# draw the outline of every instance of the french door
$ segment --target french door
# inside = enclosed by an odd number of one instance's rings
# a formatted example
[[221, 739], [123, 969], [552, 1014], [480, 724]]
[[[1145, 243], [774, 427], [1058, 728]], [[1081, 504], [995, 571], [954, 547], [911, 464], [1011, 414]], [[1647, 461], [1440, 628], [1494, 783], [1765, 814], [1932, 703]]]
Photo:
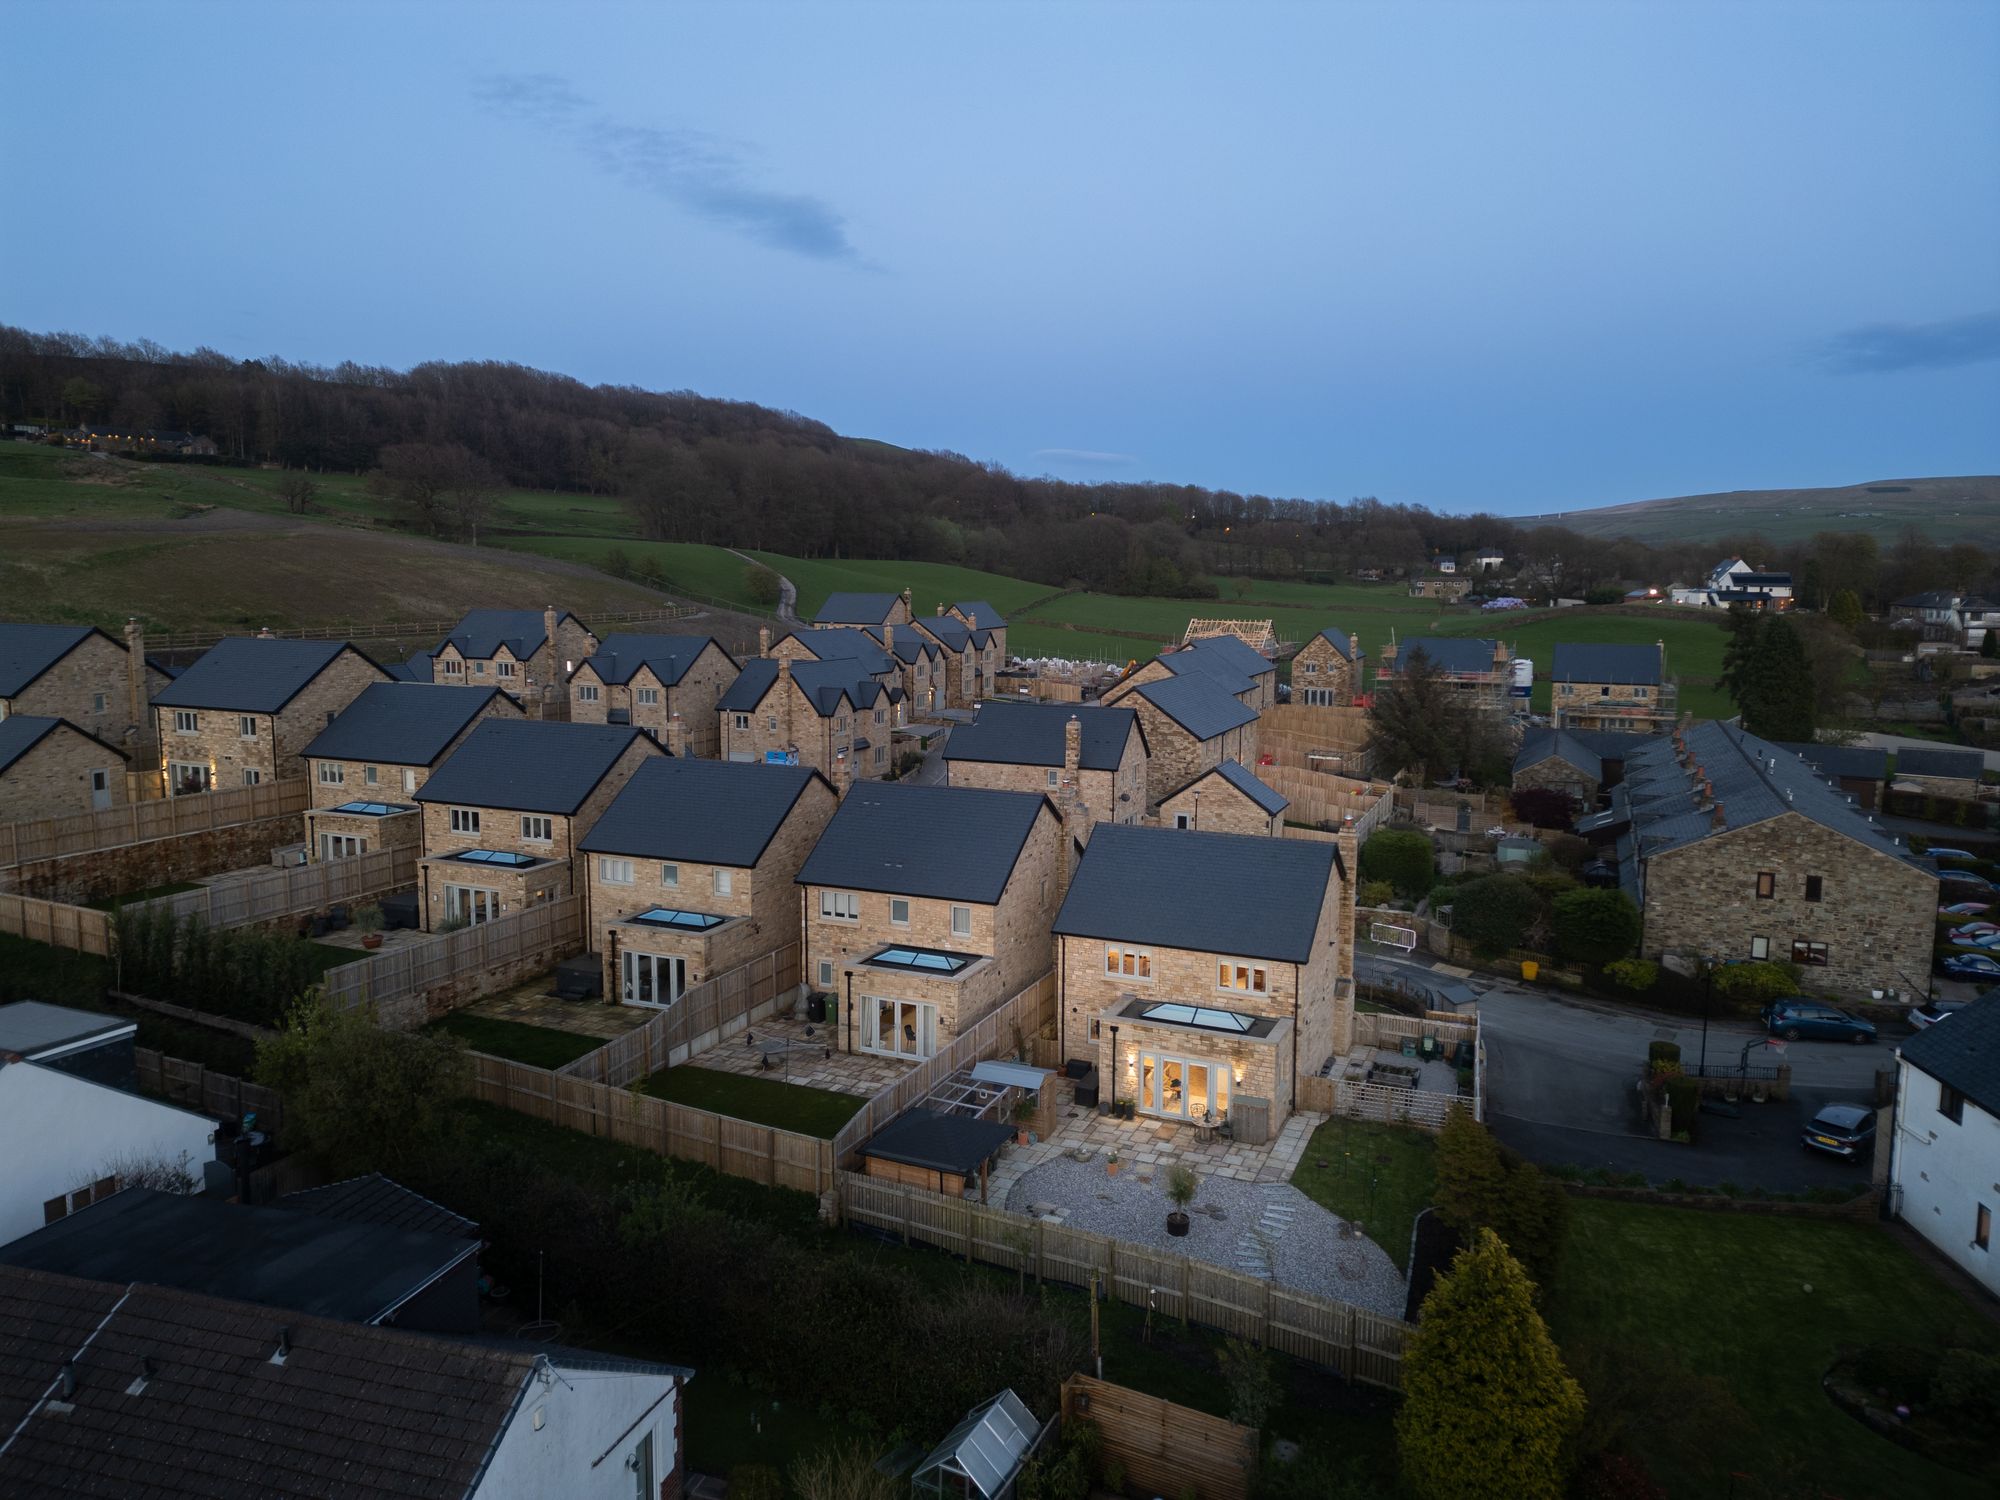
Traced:
[[1228, 1066], [1143, 1050], [1139, 1057], [1139, 1110], [1168, 1118], [1201, 1121], [1209, 1112], [1219, 1116], [1228, 1109], [1229, 1075]]
[[320, 847], [320, 860], [327, 861], [357, 857], [367, 852], [367, 841], [359, 836], [328, 833], [323, 832], [319, 835]]
[[448, 885], [444, 887], [446, 919], [476, 925], [494, 920], [501, 914], [499, 893], [495, 890], [458, 885]]
[[931, 1057], [936, 1051], [937, 1006], [930, 1004], [876, 997], [868, 1005], [868, 1018], [863, 1046], [865, 1051], [907, 1059], [921, 1059]]
[[686, 989], [686, 962], [683, 958], [626, 950], [621, 954], [621, 1000], [627, 1004], [666, 1007], [678, 1000]]

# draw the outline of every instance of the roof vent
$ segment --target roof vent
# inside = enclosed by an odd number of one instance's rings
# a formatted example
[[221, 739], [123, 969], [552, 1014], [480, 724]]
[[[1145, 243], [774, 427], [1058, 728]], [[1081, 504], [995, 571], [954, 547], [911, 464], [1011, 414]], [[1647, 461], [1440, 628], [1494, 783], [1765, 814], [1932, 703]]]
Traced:
[[69, 1401], [76, 1395], [77, 1385], [74, 1362], [67, 1359], [61, 1367], [59, 1378], [59, 1395], [65, 1401]]
[[128, 1386], [125, 1393], [129, 1396], [142, 1395], [157, 1372], [154, 1362], [150, 1357], [141, 1358], [141, 1371]]
[[285, 1366], [291, 1351], [291, 1327], [288, 1325], [279, 1327], [277, 1346], [269, 1361], [273, 1366]]

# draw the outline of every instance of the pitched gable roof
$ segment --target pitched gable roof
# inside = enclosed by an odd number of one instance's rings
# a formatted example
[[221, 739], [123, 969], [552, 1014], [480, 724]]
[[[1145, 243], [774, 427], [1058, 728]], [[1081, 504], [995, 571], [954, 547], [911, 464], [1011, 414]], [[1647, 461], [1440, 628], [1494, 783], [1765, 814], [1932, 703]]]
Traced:
[[0, 698], [10, 698], [18, 695], [93, 634], [105, 634], [93, 627], [52, 625], [28, 623], [0, 623]]
[[1276, 816], [1290, 806], [1289, 799], [1266, 784], [1234, 759], [1226, 759], [1210, 770], [1193, 785], [1209, 777], [1219, 777], [1248, 797], [1268, 815]]
[[[476, 1488], [536, 1369], [536, 1354], [326, 1319], [150, 1285], [111, 1284], [0, 1266], [0, 1431], [10, 1434], [0, 1452], [0, 1491], [10, 1495], [202, 1496], [207, 1500], [276, 1500], [337, 1494], [356, 1500], [462, 1500]], [[59, 1412], [48, 1403], [66, 1366], [75, 1381]], [[290, 1344], [282, 1366], [272, 1364], [282, 1327]]]
[[920, 658], [942, 658], [943, 648], [936, 640], [920, 632], [912, 626], [905, 626], [891, 631], [891, 626], [864, 627], [864, 634], [879, 642], [885, 634], [890, 634], [890, 640], [882, 645], [882, 649], [904, 663], [913, 663]]
[[573, 815], [632, 744], [654, 745], [637, 727], [490, 718], [480, 722], [413, 795], [417, 802]]
[[1337, 846], [1333, 843], [1100, 822], [1094, 830], [1053, 928], [1056, 934], [1297, 963], [1310, 960], [1328, 883], [1335, 873]]
[[122, 761], [128, 759], [126, 752], [60, 718], [30, 715], [11, 715], [0, 722], [0, 773], [4, 773], [45, 740], [62, 730], [79, 735]]
[[1586, 643], [1558, 643], [1553, 648], [1550, 678], [1555, 682], [1619, 685], [1660, 685], [1663, 681], [1661, 648], [1657, 645]]
[[994, 606], [984, 600], [956, 601], [952, 607], [968, 619], [975, 628], [989, 630], [1006, 627], [1007, 621]]
[[[517, 660], [526, 660], [547, 641], [545, 612], [540, 610], [504, 609], [476, 609], [468, 612], [440, 645], [440, 651], [447, 645], [455, 646], [462, 657], [470, 658], [492, 658], [503, 644]], [[559, 611], [557, 624], [575, 618], [569, 611]]]
[[1898, 1047], [1902, 1058], [1931, 1076], [1955, 1089], [1992, 1116], [2000, 1119], [2000, 998], [1986, 997], [1917, 1033]]
[[1235, 634], [1198, 637], [1177, 651], [1166, 654], [1162, 659], [1170, 662], [1191, 657], [1213, 671], [1231, 671], [1245, 677], [1252, 678], [1275, 671], [1275, 664]]
[[621, 632], [602, 637], [595, 653], [580, 665], [589, 666], [595, 675], [606, 684], [628, 684], [642, 666], [647, 668], [667, 687], [676, 686], [708, 647], [723, 648], [707, 635], [643, 634]]
[[1984, 771], [1985, 763], [1983, 752], [1973, 749], [1927, 748], [1905, 746], [1898, 748], [1896, 756], [1896, 774], [1942, 778], [1978, 780]]
[[1067, 721], [1077, 717], [1081, 728], [1080, 769], [1117, 770], [1133, 729], [1138, 723], [1137, 713], [1132, 708], [995, 701], [981, 703], [972, 722], [954, 728], [943, 752], [946, 760], [1060, 768], [1064, 764]]
[[1593, 781], [1602, 782], [1604, 775], [1602, 759], [1592, 748], [1571, 731], [1541, 727], [1527, 729], [1512, 765], [1513, 774], [1517, 776], [1526, 770], [1550, 760], [1559, 760], [1586, 773]]
[[970, 648], [984, 649], [992, 640], [990, 631], [970, 627], [957, 618], [948, 615], [916, 616], [914, 623], [939, 642], [944, 649], [955, 654], [963, 653]]
[[1361, 654], [1352, 648], [1350, 641], [1352, 632], [1344, 632], [1334, 626], [1329, 626], [1318, 632], [1318, 636], [1329, 643], [1342, 658], [1352, 661], [1358, 660]]
[[1492, 640], [1463, 637], [1406, 637], [1397, 644], [1396, 671], [1407, 670], [1408, 663], [1419, 650], [1441, 671], [1448, 674], [1490, 673], [1495, 670], [1494, 656], [1497, 643]]
[[1257, 719], [1257, 714], [1234, 696], [1226, 687], [1205, 674], [1190, 674], [1139, 685], [1134, 691], [1199, 740], [1211, 739]]
[[811, 783], [826, 780], [812, 768], [665, 757], [646, 761], [620, 791], [578, 846], [585, 851], [753, 868]]
[[1041, 813], [1050, 806], [1041, 794], [864, 781], [851, 788], [798, 875], [799, 884], [873, 891], [897, 895], [996, 904]]
[[894, 664], [875, 636], [862, 628], [842, 626], [793, 631], [789, 634], [818, 661], [852, 661], [867, 675], [877, 675], [894, 670]]
[[278, 713], [348, 650], [379, 673], [381, 669], [347, 642], [298, 640], [258, 637], [230, 637], [216, 644], [151, 699], [158, 706], [263, 713]]
[[[843, 700], [854, 709], [871, 708], [881, 697], [893, 702], [902, 700], [901, 688], [887, 687], [864, 671], [864, 665], [846, 657], [826, 661], [800, 660], [791, 662], [791, 676], [821, 718], [835, 717]], [[779, 661], [769, 658], [757, 658], [745, 663], [739, 675], [718, 702], [718, 711], [747, 712], [757, 710], [779, 679]]]
[[405, 661], [385, 664], [383, 670], [395, 681], [430, 684], [434, 681], [434, 654], [429, 652], [412, 653]]
[[1821, 743], [1775, 742], [1782, 749], [1793, 753], [1829, 777], [1881, 781], [1886, 778], [1888, 754], [1887, 748], [1855, 745], [1847, 746]]
[[371, 683], [299, 753], [309, 758], [372, 762], [410, 766], [430, 766], [461, 732], [501, 696], [498, 689], [440, 689], [413, 682]]
[[465, 1238], [477, 1238], [479, 1225], [376, 1172], [324, 1186], [298, 1191], [276, 1198], [271, 1207], [304, 1212], [331, 1219]]
[[814, 623], [858, 625], [880, 624], [886, 621], [901, 601], [901, 595], [894, 593], [836, 591], [830, 594], [814, 616]]

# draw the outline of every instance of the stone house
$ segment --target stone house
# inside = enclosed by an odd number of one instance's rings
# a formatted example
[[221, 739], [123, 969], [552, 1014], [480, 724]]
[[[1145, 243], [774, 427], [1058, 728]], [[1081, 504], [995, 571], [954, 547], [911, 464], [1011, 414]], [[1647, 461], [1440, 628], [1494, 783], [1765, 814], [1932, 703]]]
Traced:
[[1341, 632], [1335, 627], [1327, 627], [1312, 637], [1293, 657], [1291, 667], [1292, 703], [1312, 706], [1351, 707], [1361, 690], [1364, 655], [1355, 634]]
[[811, 623], [814, 627], [829, 626], [859, 627], [908, 624], [912, 620], [910, 590], [906, 588], [900, 594], [888, 593], [838, 591], [831, 593], [815, 614]]
[[1677, 688], [1666, 676], [1664, 641], [1652, 645], [1559, 643], [1554, 646], [1550, 671], [1552, 720], [1557, 728], [1653, 733], [1672, 729], [1677, 713]]
[[984, 599], [954, 602], [945, 613], [959, 620], [972, 630], [986, 632], [995, 660], [982, 658], [983, 664], [993, 670], [986, 671], [981, 694], [989, 694], [993, 691], [992, 674], [1008, 660], [1007, 619], [993, 606]]
[[219, 642], [152, 698], [167, 795], [172, 796], [306, 776], [305, 747], [369, 685], [391, 680], [377, 664], [346, 642], [293, 640], [261, 636], [229, 638]]
[[316, 861], [352, 857], [384, 848], [415, 847], [422, 843], [422, 820], [415, 796], [435, 768], [486, 718], [520, 719], [524, 712], [516, 701], [495, 687], [461, 693], [438, 693], [418, 684], [392, 682], [370, 684], [299, 752], [308, 761], [311, 804], [304, 817], [309, 857]]
[[665, 754], [657, 742], [635, 727], [492, 718], [482, 720], [413, 795], [423, 809], [423, 856], [419, 863], [419, 895], [424, 927], [428, 932], [446, 924], [475, 924], [572, 894], [581, 887], [576, 875], [577, 844], [645, 760]]
[[[906, 705], [909, 701], [905, 670], [899, 657], [886, 649], [876, 633], [858, 627], [829, 626], [785, 633], [771, 642], [768, 630], [760, 630], [759, 658], [787, 658], [793, 661], [849, 662], [855, 675], [873, 678], [886, 687], [904, 687]], [[933, 684], [930, 664], [926, 661], [921, 679], [927, 689]], [[896, 626], [876, 627], [895, 640]], [[909, 673], [910, 680], [915, 681], [917, 674]]]
[[559, 700], [570, 673], [598, 650], [599, 640], [574, 614], [549, 607], [542, 611], [511, 609], [481, 609], [469, 611], [432, 655], [429, 665], [433, 683], [476, 687], [497, 686], [529, 704], [554, 696]]
[[1942, 1255], [1980, 1283], [1990, 1295], [2000, 1295], [2000, 1258], [1995, 1255], [1994, 1219], [2000, 1212], [2000, 1183], [1996, 1183], [1995, 1163], [2000, 1163], [2000, 1003], [1989, 997], [1910, 1037], [1897, 1048], [1898, 1077], [1892, 1130], [1881, 1130], [1875, 1150], [1888, 1153], [1889, 1201], [1894, 1212]]
[[890, 768], [891, 738], [902, 717], [902, 691], [864, 674], [853, 660], [798, 660], [776, 655], [749, 661], [718, 703], [719, 743], [722, 759], [802, 765], [819, 770], [843, 793], [848, 782], [882, 777]]
[[981, 704], [972, 723], [955, 727], [943, 753], [948, 786], [1044, 792], [1062, 809], [1083, 807], [1074, 832], [1086, 840], [1090, 825], [1099, 822], [1137, 823], [1145, 814], [1148, 746], [1137, 712], [1132, 707], [1031, 703], [996, 700]]
[[1099, 828], [1077, 869], [1056, 922], [1059, 1050], [1064, 1059], [1087, 1059], [1099, 1068], [1101, 1102], [1131, 1099], [1142, 1113], [1183, 1122], [1226, 1117], [1241, 1096], [1266, 1099], [1275, 1122], [1295, 1110], [1300, 1081], [1353, 1046], [1351, 834], [1338, 841], [1281, 839], [1143, 826]]
[[1983, 752], [1971, 749], [1905, 747], [1897, 749], [1893, 788], [1918, 791], [1929, 796], [1970, 801], [1977, 798], [1985, 765]]
[[1232, 758], [1206, 771], [1161, 802], [1160, 821], [1166, 827], [1185, 830], [1222, 832], [1270, 837], [1282, 836], [1284, 813], [1290, 802]]
[[1887, 774], [1889, 752], [1886, 748], [1820, 743], [1778, 742], [1779, 748], [1797, 755], [1865, 811], [1874, 811], [1879, 805]]
[[1574, 808], [1585, 810], [1593, 808], [1605, 779], [1604, 759], [1576, 733], [1552, 728], [1537, 727], [1526, 730], [1512, 767], [1511, 788], [1516, 792], [1535, 789], [1556, 790], [1568, 795]]
[[1456, 602], [1470, 592], [1472, 587], [1472, 579], [1453, 576], [1417, 577], [1411, 580], [1408, 591], [1410, 597], [1439, 599], [1444, 602]]
[[[594, 654], [579, 664], [569, 682], [570, 719], [580, 723], [628, 724], [645, 729], [677, 755], [686, 754], [715, 758], [720, 754], [717, 704], [740, 670], [740, 664], [710, 636], [616, 633], [604, 637]], [[671, 726], [678, 717], [684, 744], [673, 744]]]
[[835, 1043], [840, 1049], [914, 1061], [927, 1057], [1050, 969], [1050, 925], [1060, 898], [1068, 838], [1055, 806], [1042, 794], [899, 783], [858, 785], [847, 794], [796, 878], [804, 893], [806, 982], [835, 996]]
[[150, 698], [171, 681], [171, 675], [145, 658], [143, 636], [136, 622], [128, 624], [124, 643], [95, 627], [0, 622], [0, 720], [16, 714], [62, 719], [83, 732], [130, 751], [153, 730]]
[[994, 691], [998, 670], [1004, 661], [993, 631], [968, 625], [964, 620], [940, 607], [934, 616], [917, 616], [913, 624], [940, 647], [944, 660], [944, 707], [968, 708]]
[[1176, 678], [1201, 678], [1228, 692], [1256, 714], [1276, 704], [1276, 665], [1233, 634], [1197, 638], [1177, 649], [1167, 651], [1129, 672], [1101, 696], [1104, 703], [1115, 703], [1139, 687]]
[[1864, 998], [1879, 993], [1911, 999], [1928, 994], [1939, 880], [1905, 845], [1794, 754], [1729, 724], [1701, 721], [1667, 736], [1645, 736], [1625, 760], [1625, 777], [1613, 805], [1629, 813], [1630, 829], [1618, 842], [1621, 884], [1637, 899], [1643, 914], [1642, 955], [1648, 958], [1772, 959], [1801, 964], [1805, 991]]
[[1147, 801], [1153, 806], [1225, 760], [1254, 761], [1257, 751], [1258, 714], [1220, 683], [1200, 672], [1140, 683], [1119, 701], [1137, 712], [1147, 745]]
[[811, 768], [658, 756], [642, 764], [578, 844], [585, 855], [586, 932], [604, 964], [604, 994], [624, 1004], [673, 1005], [687, 989], [800, 938], [800, 899], [795, 879], [839, 801], [827, 779]]
[[56, 817], [104, 810], [126, 801], [126, 754], [121, 749], [61, 719], [29, 714], [12, 714], [0, 721], [0, 822]]
[[1377, 688], [1394, 684], [1402, 666], [1420, 652], [1439, 670], [1446, 682], [1484, 706], [1500, 711], [1507, 709], [1512, 678], [1511, 656], [1503, 641], [1454, 637], [1409, 637], [1400, 641], [1392, 640], [1382, 651], [1376, 670]]

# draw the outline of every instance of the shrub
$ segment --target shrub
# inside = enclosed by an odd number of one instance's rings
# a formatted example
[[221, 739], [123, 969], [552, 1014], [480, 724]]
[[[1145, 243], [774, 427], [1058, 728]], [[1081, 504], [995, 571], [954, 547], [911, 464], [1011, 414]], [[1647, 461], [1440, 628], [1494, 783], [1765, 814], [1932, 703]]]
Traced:
[[751, 563], [744, 569], [743, 582], [746, 597], [753, 605], [763, 608], [774, 608], [781, 600], [782, 592], [778, 574], [769, 568], [757, 563]]
[[1856, 1377], [1863, 1385], [1894, 1400], [1921, 1403], [1931, 1398], [1934, 1372], [1933, 1359], [1929, 1352], [1917, 1347], [1898, 1345], [1878, 1345], [1863, 1349], [1856, 1361]]
[[1658, 978], [1659, 970], [1658, 965], [1651, 961], [1639, 959], [1619, 959], [1604, 966], [1603, 973], [1613, 984], [1636, 993], [1642, 993], [1652, 988]]
[[1434, 853], [1430, 840], [1423, 834], [1409, 830], [1383, 830], [1372, 835], [1360, 849], [1360, 875], [1363, 880], [1388, 880], [1400, 894], [1413, 899], [1422, 895], [1431, 887], [1435, 869]]
[[1100, 1433], [1095, 1424], [1087, 1420], [1064, 1421], [1055, 1443], [1043, 1449], [1022, 1471], [1018, 1486], [1019, 1500], [1087, 1500], [1099, 1468]]
[[1451, 932], [1470, 941], [1478, 952], [1490, 956], [1526, 944], [1529, 929], [1541, 919], [1542, 900], [1527, 879], [1509, 875], [1490, 875], [1466, 882], [1455, 889], [1452, 901]]
[[1358, 901], [1361, 906], [1372, 908], [1386, 907], [1395, 897], [1395, 888], [1390, 881], [1383, 879], [1365, 880], [1358, 890]]
[[1665, 1065], [1670, 1064], [1678, 1069], [1682, 1052], [1677, 1042], [1655, 1040], [1648, 1044], [1648, 1063], [1649, 1071], [1656, 1073], [1663, 1071]]
[[1268, 1352], [1252, 1343], [1232, 1336], [1217, 1350], [1217, 1357], [1229, 1396], [1229, 1421], [1260, 1430], [1282, 1397], [1282, 1389]]
[[1696, 1080], [1680, 1076], [1671, 1076], [1666, 1079], [1665, 1086], [1672, 1113], [1672, 1121], [1676, 1132], [1686, 1131], [1691, 1140], [1698, 1134], [1697, 1120], [1699, 1111], [1700, 1087]]
[[789, 1473], [791, 1492], [802, 1500], [900, 1500], [905, 1492], [895, 1478], [875, 1467], [873, 1450], [856, 1440], [822, 1449], [794, 1463]]
[[1608, 963], [1625, 957], [1638, 942], [1640, 934], [1640, 913], [1625, 891], [1612, 889], [1575, 889], [1558, 894], [1552, 902], [1551, 927], [1558, 954], [1579, 963]]
[[[1988, 1424], [2000, 1419], [2000, 1356], [1966, 1348], [1947, 1349], [1938, 1360], [1931, 1383], [1930, 1394], [1934, 1403], [1977, 1423]], [[1989, 631], [1986, 640], [2000, 639], [2000, 633]]]
[[604, 555], [602, 566], [604, 571], [618, 578], [628, 578], [632, 575], [633, 565], [631, 554], [624, 547], [613, 545]]
[[1503, 1149], [1489, 1131], [1462, 1109], [1452, 1112], [1437, 1140], [1435, 1205], [1440, 1219], [1467, 1241], [1479, 1229], [1493, 1229], [1539, 1285], [1551, 1285], [1560, 1259], [1568, 1221], [1569, 1203], [1559, 1186], [1535, 1167]]
[[1714, 974], [1715, 992], [1733, 1000], [1757, 1005], [1798, 992], [1798, 971], [1793, 965], [1766, 961], [1719, 965]]

